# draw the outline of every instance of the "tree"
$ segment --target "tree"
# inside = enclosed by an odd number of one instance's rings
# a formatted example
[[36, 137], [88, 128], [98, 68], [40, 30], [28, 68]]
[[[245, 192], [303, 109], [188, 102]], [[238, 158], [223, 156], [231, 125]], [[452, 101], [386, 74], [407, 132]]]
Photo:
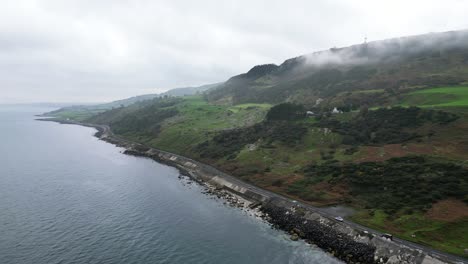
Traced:
[[268, 121], [279, 120], [295, 120], [303, 118], [305, 115], [305, 110], [303, 106], [292, 103], [282, 103], [271, 108], [267, 114], [266, 118]]
[[368, 107], [369, 106], [365, 105], [361, 107], [359, 113], [359, 115], [364, 117], [365, 116], [366, 116], [369, 111]]

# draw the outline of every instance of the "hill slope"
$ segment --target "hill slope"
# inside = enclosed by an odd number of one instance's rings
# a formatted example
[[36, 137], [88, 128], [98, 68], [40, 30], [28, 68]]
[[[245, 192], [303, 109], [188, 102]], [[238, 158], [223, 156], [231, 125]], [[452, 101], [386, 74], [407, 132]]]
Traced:
[[274, 65], [264, 65], [256, 66], [247, 73], [235, 76], [222, 85], [208, 93], [207, 98], [213, 102], [222, 102], [234, 104], [243, 103], [276, 103], [284, 101], [294, 101], [304, 103], [313, 102], [319, 98], [332, 96], [347, 91], [379, 89], [392, 90], [402, 90], [415, 87], [429, 87], [439, 85], [451, 85], [458, 84], [468, 81], [468, 31], [457, 31], [444, 33], [430, 34], [366, 43], [343, 48], [334, 48], [290, 59], [278, 66]]
[[81, 118], [87, 122], [109, 125], [116, 134], [154, 147], [184, 155], [213, 165], [233, 175], [267, 189], [320, 206], [340, 204], [352, 207], [357, 211], [351, 218], [356, 222], [453, 253], [466, 256], [468, 245], [468, 128], [468, 45], [467, 31], [417, 36], [364, 44], [321, 52], [288, 60], [279, 66], [268, 64], [256, 66], [247, 73], [235, 76], [204, 95], [172, 98], [155, 98]]
[[125, 107], [133, 105], [133, 104], [149, 100], [160, 97], [171, 96], [186, 96], [193, 95], [205, 92], [215, 88], [223, 83], [213, 83], [215, 84], [210, 84], [194, 87], [175, 88], [163, 93], [159, 94], [150, 94], [142, 95], [115, 101], [107, 103], [92, 105], [81, 105], [65, 107], [59, 109], [48, 113], [45, 115], [52, 116], [62, 118], [70, 118], [81, 121], [91, 116], [114, 108]]

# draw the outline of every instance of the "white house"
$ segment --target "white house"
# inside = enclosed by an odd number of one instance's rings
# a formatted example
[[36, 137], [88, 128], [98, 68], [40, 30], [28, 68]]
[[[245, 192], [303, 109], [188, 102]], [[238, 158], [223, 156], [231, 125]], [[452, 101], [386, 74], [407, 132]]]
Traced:
[[334, 114], [340, 114], [343, 112], [339, 110], [335, 107], [334, 108], [331, 113]]

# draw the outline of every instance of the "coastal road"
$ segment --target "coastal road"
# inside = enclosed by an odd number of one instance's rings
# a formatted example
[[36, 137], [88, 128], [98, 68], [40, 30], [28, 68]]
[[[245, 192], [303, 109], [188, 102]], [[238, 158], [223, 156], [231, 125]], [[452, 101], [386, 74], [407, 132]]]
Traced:
[[[280, 199], [287, 204], [294, 206], [300, 206], [310, 211], [315, 212], [335, 222], [342, 222], [355, 229], [361, 231], [365, 231], [375, 236], [381, 236], [383, 233], [379, 231], [369, 228], [348, 220], [340, 221], [335, 220], [335, 217], [340, 216], [332, 213], [322, 208], [316, 207], [306, 203], [299, 201], [292, 200], [291, 198], [266, 190], [245, 182], [237, 178], [220, 171], [217, 169], [211, 166], [183, 156], [157, 149], [153, 149], [156, 151], [172, 155], [184, 160], [187, 160], [207, 170], [219, 175], [227, 180], [251, 191], [262, 195], [271, 199]], [[431, 256], [453, 263], [461, 263], [468, 264], [468, 260], [459, 256], [450, 254], [419, 244], [398, 238], [394, 237], [393, 242], [415, 249], [420, 250]], [[130, 141], [113, 134], [109, 126], [105, 125], [85, 124], [73, 122], [68, 122], [72, 124], [83, 125], [96, 128], [101, 132], [101, 134], [112, 138], [124, 143], [135, 145], [142, 145], [139, 143]]]
[[[342, 222], [337, 220], [334, 218], [341, 215], [332, 214], [322, 208], [313, 206], [309, 204], [293, 200], [280, 194], [275, 193], [252, 185], [230, 175], [220, 172], [219, 173], [225, 178], [229, 179], [229, 181], [267, 197], [271, 198], [280, 199], [292, 206], [299, 206], [313, 212], [316, 212], [329, 219], [336, 222]], [[393, 242], [404, 245], [408, 247], [420, 250], [431, 256], [441, 259], [443, 259], [453, 263], [468, 263], [468, 260], [461, 257], [443, 252], [432, 248], [402, 239], [394, 237]], [[356, 230], [365, 231], [375, 236], [380, 236], [385, 234], [381, 232], [345, 219], [343, 222]], [[211, 169], [215, 170], [217, 169], [202, 163], [202, 165]], [[193, 161], [191, 162], [196, 162], [196, 164], [200, 164], [199, 162]]]

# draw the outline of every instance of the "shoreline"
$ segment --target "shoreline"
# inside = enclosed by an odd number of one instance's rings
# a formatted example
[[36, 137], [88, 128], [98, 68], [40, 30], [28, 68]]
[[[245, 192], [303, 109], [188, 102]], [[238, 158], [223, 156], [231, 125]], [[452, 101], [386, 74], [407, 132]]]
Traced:
[[261, 217], [278, 229], [282, 230], [291, 235], [291, 240], [303, 239], [307, 242], [315, 245], [339, 259], [347, 263], [435, 263], [468, 263], [463, 258], [434, 250], [409, 242], [398, 239], [390, 240], [380, 237], [381, 233], [361, 226], [348, 221], [336, 221], [332, 215], [312, 206], [298, 202], [278, 194], [259, 188], [218, 170], [208, 165], [183, 156], [160, 150], [127, 140], [113, 134], [109, 126], [83, 123], [53, 118], [48, 119], [36, 119], [40, 121], [51, 121], [63, 124], [71, 124], [95, 128], [97, 132], [93, 135], [102, 140], [125, 149], [124, 154], [149, 158], [166, 165], [177, 168], [181, 174], [189, 177], [207, 188], [207, 193], [225, 199], [230, 205], [240, 207], [240, 199], [249, 201], [248, 208], [257, 210], [261, 213]]

